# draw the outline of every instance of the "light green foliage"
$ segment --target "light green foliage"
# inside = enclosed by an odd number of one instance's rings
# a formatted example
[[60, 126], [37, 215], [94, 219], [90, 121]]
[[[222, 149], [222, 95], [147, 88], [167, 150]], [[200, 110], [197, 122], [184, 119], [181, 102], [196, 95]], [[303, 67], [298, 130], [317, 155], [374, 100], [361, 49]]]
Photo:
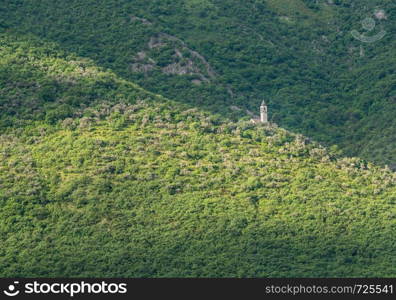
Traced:
[[96, 67], [94, 63], [60, 51], [57, 46], [38, 41], [34, 38], [1, 35], [0, 79], [2, 132], [0, 139], [0, 276], [53, 277], [254, 277], [395, 276], [396, 178], [394, 173], [357, 158], [336, 158], [337, 148], [333, 147], [330, 153], [319, 145], [276, 126], [260, 126], [243, 120], [236, 122], [223, 119], [206, 111], [166, 99], [148, 92], [110, 72]]
[[[263, 97], [270, 104], [270, 119], [283, 127], [303, 134], [330, 146], [336, 143], [346, 155], [357, 155], [383, 165], [395, 166], [395, 135], [392, 130], [395, 126], [395, 44], [392, 33], [395, 29], [395, 1], [373, 0], [334, 1], [322, 0], [175, 0], [171, 1], [157, 0], [78, 0], [58, 1], [3, 0], [0, 10], [0, 30], [33, 34], [45, 40], [58, 43], [64, 50], [92, 59], [96, 64], [110, 69], [125, 79], [135, 82], [144, 88], [172, 99], [214, 112], [219, 112], [234, 120], [243, 116], [245, 109], [237, 113], [228, 110], [232, 104], [255, 112]], [[368, 36], [377, 34], [382, 29], [389, 33], [381, 40], [372, 44], [363, 43], [353, 38], [350, 31], [356, 30]], [[374, 17], [377, 25], [373, 32], [365, 32], [360, 22], [367, 17]], [[191, 56], [193, 50], [204, 57], [213, 70], [214, 76], [209, 78], [204, 61]], [[384, 9], [388, 18], [380, 20], [373, 16], [375, 9]], [[163, 34], [171, 35], [172, 39], [166, 39], [159, 43], [149, 43]], [[51, 83], [42, 96], [51, 95]], [[203, 75], [208, 81], [202, 80]]]

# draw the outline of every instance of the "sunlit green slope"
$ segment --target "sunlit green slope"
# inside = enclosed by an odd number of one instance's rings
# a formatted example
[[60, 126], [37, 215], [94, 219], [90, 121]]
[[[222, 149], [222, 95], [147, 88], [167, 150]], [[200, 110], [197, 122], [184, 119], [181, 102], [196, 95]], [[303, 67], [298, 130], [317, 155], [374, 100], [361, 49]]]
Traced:
[[302, 137], [275, 126], [254, 125], [247, 120], [231, 122], [209, 113], [148, 93], [134, 84], [95, 66], [93, 62], [61, 51], [56, 45], [44, 43], [32, 38], [1, 35], [0, 94], [2, 131], [0, 137], [0, 276], [25, 276], [193, 277], [228, 277], [395, 276], [396, 178], [394, 173], [358, 159], [335, 158], [335, 154]]
[[[316, 0], [166, 0], [67, 0], [3, 0], [0, 6], [0, 30], [16, 31], [35, 34], [46, 40], [58, 42], [62, 48], [94, 61], [98, 65], [110, 69], [123, 78], [133, 81], [147, 90], [158, 93], [176, 101], [214, 112], [219, 112], [235, 120], [246, 114], [246, 108], [253, 112], [264, 98], [270, 106], [270, 118], [283, 127], [305, 135], [329, 146], [336, 144], [347, 155], [358, 155], [370, 161], [396, 168], [395, 115], [394, 105], [396, 81], [396, 47], [393, 36], [396, 29], [396, 2], [391, 0]], [[352, 37], [353, 29], [367, 37], [374, 37], [382, 31], [386, 32], [384, 37], [373, 43], [365, 43]], [[361, 22], [367, 18], [375, 22], [375, 28], [370, 31], [363, 28]], [[243, 109], [237, 114], [229, 109], [234, 105]]]

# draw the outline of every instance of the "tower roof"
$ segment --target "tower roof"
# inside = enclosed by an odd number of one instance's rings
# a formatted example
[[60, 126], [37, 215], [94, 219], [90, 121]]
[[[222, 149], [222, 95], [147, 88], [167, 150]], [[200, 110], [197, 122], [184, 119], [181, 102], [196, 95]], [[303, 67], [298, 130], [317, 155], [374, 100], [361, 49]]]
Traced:
[[261, 104], [261, 106], [266, 106], [265, 100], [263, 100]]

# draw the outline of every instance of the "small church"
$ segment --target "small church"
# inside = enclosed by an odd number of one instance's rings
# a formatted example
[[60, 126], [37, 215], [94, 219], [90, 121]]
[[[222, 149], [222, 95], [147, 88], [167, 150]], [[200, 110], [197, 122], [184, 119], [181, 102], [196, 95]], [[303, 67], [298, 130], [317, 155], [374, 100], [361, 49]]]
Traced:
[[256, 124], [262, 123], [263, 124], [268, 124], [268, 108], [264, 100], [263, 100], [260, 106], [260, 117], [255, 117], [250, 121]]

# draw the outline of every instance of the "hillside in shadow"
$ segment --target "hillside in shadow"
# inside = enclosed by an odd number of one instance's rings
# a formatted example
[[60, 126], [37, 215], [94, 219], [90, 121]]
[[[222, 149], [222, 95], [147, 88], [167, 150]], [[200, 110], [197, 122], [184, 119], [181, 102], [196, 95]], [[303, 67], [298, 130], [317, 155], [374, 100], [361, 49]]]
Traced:
[[[277, 1], [192, 1], [188, 0], [162, 1], [91, 0], [87, 1], [13, 1], [5, 0], [0, 11], [0, 29], [25, 34], [32, 34], [48, 42], [54, 42], [67, 52], [91, 59], [97, 65], [111, 71], [128, 81], [134, 82], [150, 92], [235, 120], [247, 115], [246, 110], [256, 112], [260, 102], [264, 99], [269, 103], [271, 120], [283, 127], [303, 134], [328, 146], [336, 145], [347, 155], [356, 155], [383, 165], [394, 166], [396, 157], [394, 105], [396, 80], [394, 72], [396, 65], [395, 45], [391, 33], [395, 27], [395, 4], [390, 1], [352, 1], [345, 3], [322, 1], [283, 0]], [[351, 30], [361, 30], [361, 20], [371, 16], [377, 25], [372, 35], [383, 29], [390, 33], [374, 44], [364, 44], [351, 36]], [[381, 18], [373, 14], [380, 9], [386, 13]]]

